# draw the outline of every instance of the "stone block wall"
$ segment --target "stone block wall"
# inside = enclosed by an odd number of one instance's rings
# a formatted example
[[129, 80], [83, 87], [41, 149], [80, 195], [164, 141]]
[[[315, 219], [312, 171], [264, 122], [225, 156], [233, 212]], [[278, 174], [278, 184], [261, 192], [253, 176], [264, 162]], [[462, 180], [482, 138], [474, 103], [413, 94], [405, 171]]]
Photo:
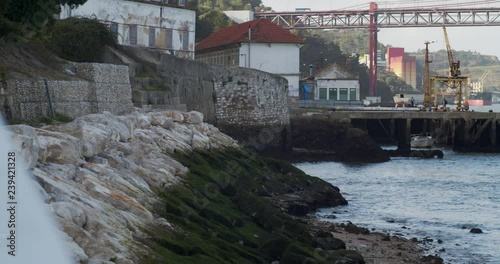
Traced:
[[244, 68], [234, 67], [227, 68], [218, 66], [211, 66], [214, 78], [214, 86], [216, 97], [216, 111], [217, 125], [222, 131], [227, 133], [246, 145], [260, 151], [283, 151], [291, 148], [291, 142], [290, 121], [288, 101], [288, 84], [287, 79], [264, 72]]
[[[128, 67], [124, 66], [103, 64], [76, 64], [75, 68], [79, 77], [85, 80], [66, 81], [62, 80], [47, 80], [47, 84], [50, 92], [54, 112], [74, 118], [88, 114], [108, 111], [117, 114], [123, 114], [130, 113], [133, 109], [131, 98], [131, 90], [129, 78]], [[44, 80], [40, 79], [33, 79], [31, 80], [21, 79], [6, 80], [6, 87], [4, 90], [6, 104], [1, 108], [8, 108], [11, 114], [10, 119], [36, 120], [46, 116], [51, 116], [48, 93]]]
[[[129, 47], [125, 47], [121, 50], [122, 54], [116, 53], [110, 63], [117, 63], [115, 58], [122, 58], [122, 64], [135, 64], [134, 69], [146, 69], [152, 65], [156, 67], [154, 77], [149, 77], [162, 82], [155, 86], [164, 87], [168, 92], [161, 93], [153, 91], [143, 91], [137, 88], [151, 84], [151, 81], [140, 77], [133, 78], [134, 94], [134, 102], [144, 106], [144, 102], [152, 101], [152, 107], [171, 104], [177, 104], [184, 107], [188, 111], [195, 110], [204, 114], [204, 121], [215, 125], [222, 131], [247, 146], [263, 151], [276, 149], [281, 150], [291, 148], [290, 120], [289, 120], [287, 80], [282, 77], [253, 69], [234, 67], [227, 68], [195, 61], [182, 59], [162, 53]], [[133, 58], [135, 62], [131, 63], [127, 58]]]
[[214, 78], [210, 70], [210, 66], [207, 64], [189, 60], [182, 59], [164, 54], [160, 56], [160, 61], [157, 67], [157, 73], [161, 76], [164, 81], [164, 86], [169, 88], [170, 91], [177, 94], [180, 104], [185, 104], [188, 111], [195, 110], [203, 113], [205, 122], [216, 124], [215, 107], [214, 100], [215, 96], [213, 80]]

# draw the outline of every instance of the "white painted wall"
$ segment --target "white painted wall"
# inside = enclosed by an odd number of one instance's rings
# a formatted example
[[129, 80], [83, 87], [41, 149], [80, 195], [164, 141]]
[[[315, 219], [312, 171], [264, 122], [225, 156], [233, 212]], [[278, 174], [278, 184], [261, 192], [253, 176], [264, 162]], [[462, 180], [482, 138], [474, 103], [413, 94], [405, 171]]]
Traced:
[[[317, 91], [315, 91], [315, 99], [319, 101], [319, 89], [322, 88], [338, 88], [337, 93], [337, 98], [339, 98], [340, 88], [356, 88], [356, 98], [350, 98], [347, 100], [355, 101], [359, 101], [360, 99], [360, 88], [359, 81], [357, 80], [343, 80], [321, 79], [317, 79]], [[348, 89], [348, 96], [350, 96], [350, 94]]]
[[[149, 47], [149, 27], [155, 27], [155, 48], [164, 50], [169, 53], [182, 57], [194, 59], [195, 35], [195, 27], [196, 15], [195, 11], [181, 8], [177, 8], [124, 0], [88, 0], [84, 5], [72, 10], [66, 7], [61, 11], [60, 19], [79, 16], [95, 18], [104, 22], [109, 23], [113, 22], [118, 24], [118, 43], [124, 45], [130, 45], [129, 31], [130, 25], [137, 25], [137, 46]], [[167, 51], [165, 30], [172, 30], [172, 49]], [[183, 32], [188, 32], [188, 48], [183, 50]]]
[[299, 97], [299, 86], [300, 72], [299, 68], [300, 50], [300, 45], [295, 43], [274, 43], [270, 44], [266, 43], [242, 43], [240, 50], [240, 67], [248, 67], [275, 74], [283, 77], [287, 79], [289, 84], [289, 96], [295, 97]]

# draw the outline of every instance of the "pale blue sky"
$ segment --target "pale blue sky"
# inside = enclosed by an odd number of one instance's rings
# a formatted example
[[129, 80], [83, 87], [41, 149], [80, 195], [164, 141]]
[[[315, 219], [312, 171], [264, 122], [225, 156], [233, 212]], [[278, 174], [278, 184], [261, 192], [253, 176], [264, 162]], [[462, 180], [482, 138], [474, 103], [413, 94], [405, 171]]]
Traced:
[[[486, 55], [494, 55], [500, 57], [500, 26], [494, 26], [490, 27], [451, 27], [447, 28], [449, 39], [452, 48], [458, 50], [467, 50], [476, 51]], [[435, 28], [411, 28], [381, 29], [379, 32], [379, 42], [397, 47], [404, 47], [406, 51], [414, 51], [425, 48], [423, 43], [427, 40], [432, 41], [438, 41], [429, 46], [431, 51], [441, 49], [445, 49], [445, 46], [442, 28], [439, 27]], [[369, 1], [361, 0], [263, 0], [263, 5], [272, 7], [276, 11], [292, 11], [296, 8], [311, 8], [312, 11], [327, 10], [352, 9], [360, 9], [364, 10], [368, 9]], [[386, 8], [403, 7], [412, 8], [417, 7], [440, 6], [445, 5], [452, 8], [463, 7], [500, 7], [500, 1], [484, 0], [417, 0], [392, 0], [390, 1], [375, 1], [380, 8]]]

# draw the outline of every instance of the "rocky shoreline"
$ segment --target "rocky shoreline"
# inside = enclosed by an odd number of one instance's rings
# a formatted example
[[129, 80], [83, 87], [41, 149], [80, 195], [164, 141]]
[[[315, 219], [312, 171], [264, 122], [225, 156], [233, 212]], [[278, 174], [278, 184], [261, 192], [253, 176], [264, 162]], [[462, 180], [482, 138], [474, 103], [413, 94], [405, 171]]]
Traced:
[[441, 264], [445, 262], [437, 255], [427, 255], [421, 241], [414, 239], [411, 240], [397, 236], [393, 236], [383, 233], [372, 231], [366, 228], [358, 227], [350, 222], [344, 223], [334, 223], [318, 219], [314, 215], [300, 219], [307, 224], [314, 230], [326, 231], [330, 233], [331, 237], [345, 242], [345, 248], [359, 252], [363, 257], [366, 263], [403, 264], [401, 263], [416, 264]]
[[[117, 263], [122, 264], [143, 263], [228, 263], [236, 261], [242, 263], [370, 263], [370, 253], [385, 250], [382, 243], [368, 245], [370, 252], [350, 242], [362, 240], [338, 227], [311, 219], [307, 215], [322, 207], [333, 207], [347, 204], [338, 188], [318, 178], [309, 176], [286, 161], [263, 157], [238, 146], [236, 142], [213, 126], [203, 122], [203, 116], [196, 112], [183, 113], [174, 111], [165, 112], [135, 113], [125, 116], [117, 116], [107, 113], [84, 116], [69, 123], [35, 128], [24, 125], [10, 126], [13, 141], [20, 149], [40, 186], [40, 191], [66, 233], [75, 263]], [[422, 253], [409, 245], [407, 254], [415, 257]], [[396, 259], [401, 252], [388, 252]]]

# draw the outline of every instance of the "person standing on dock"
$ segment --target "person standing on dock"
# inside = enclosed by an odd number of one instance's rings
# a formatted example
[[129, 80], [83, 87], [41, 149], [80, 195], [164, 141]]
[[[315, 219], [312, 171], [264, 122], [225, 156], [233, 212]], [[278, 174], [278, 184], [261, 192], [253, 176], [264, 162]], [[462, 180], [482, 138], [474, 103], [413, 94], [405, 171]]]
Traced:
[[416, 106], [415, 105], [415, 100], [412, 96], [410, 100], [411, 106], [412, 107]]
[[446, 99], [447, 98], [443, 98], [443, 109], [446, 109], [447, 103], [448, 103]]

